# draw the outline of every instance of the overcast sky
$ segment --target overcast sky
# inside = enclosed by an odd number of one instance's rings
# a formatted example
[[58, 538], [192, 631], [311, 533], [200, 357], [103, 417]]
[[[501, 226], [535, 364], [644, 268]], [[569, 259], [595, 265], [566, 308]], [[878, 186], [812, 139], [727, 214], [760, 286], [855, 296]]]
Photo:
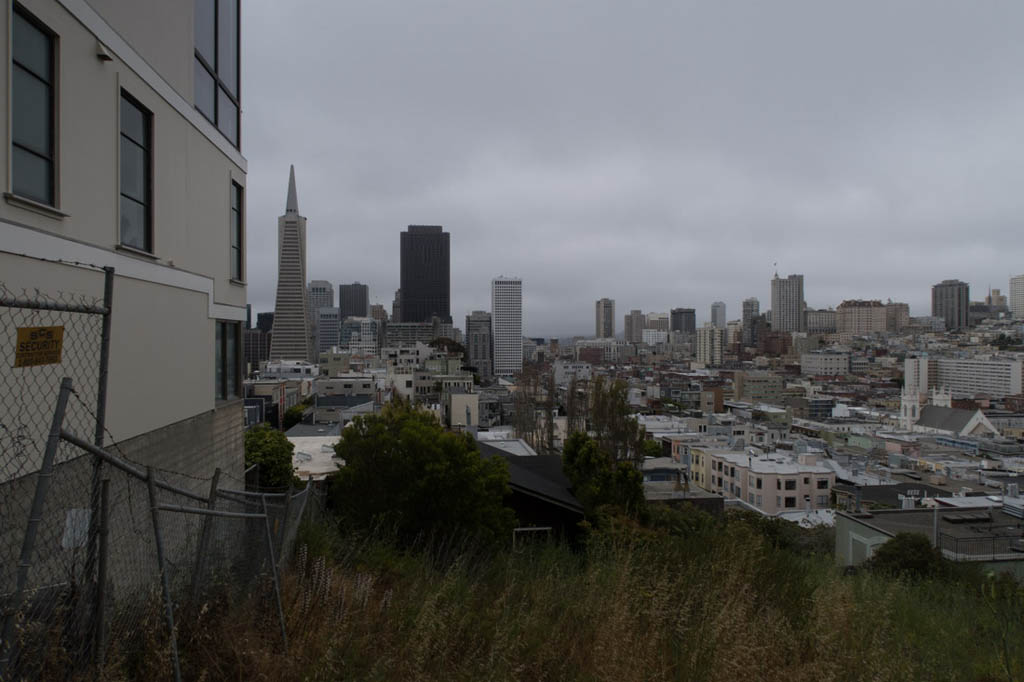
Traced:
[[591, 0], [313, 1], [245, 0], [243, 19], [243, 152], [247, 158], [249, 300], [256, 311], [272, 310], [277, 277], [276, 228], [285, 203], [289, 164], [295, 164], [300, 212], [308, 218], [308, 279], [369, 283], [371, 301], [390, 305], [399, 281], [399, 233], [409, 224], [441, 224], [451, 235], [451, 315], [460, 328], [469, 310], [490, 308], [490, 279], [501, 274], [523, 277], [525, 333], [533, 337], [594, 333], [594, 299], [615, 298], [618, 333], [626, 311], [696, 307], [699, 322], [708, 318], [711, 301], [724, 300], [730, 320], [740, 317], [740, 301], [753, 295], [768, 309], [772, 273], [803, 273], [808, 306], [835, 306], [847, 297], [907, 301], [914, 315], [930, 314], [930, 285], [948, 277], [969, 281], [973, 301], [1024, 271], [1024, 3], [1019, 0], [653, 1]]

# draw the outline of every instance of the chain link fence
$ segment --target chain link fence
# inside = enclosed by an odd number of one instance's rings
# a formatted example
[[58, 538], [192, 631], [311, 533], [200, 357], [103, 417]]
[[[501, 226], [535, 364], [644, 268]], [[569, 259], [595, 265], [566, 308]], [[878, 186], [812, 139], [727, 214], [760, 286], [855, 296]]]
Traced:
[[[279, 569], [290, 554], [311, 489], [262, 493], [218, 470], [211, 478], [142, 466], [125, 456], [105, 428], [105, 392], [113, 271], [106, 272], [104, 299], [9, 290], [0, 282], [0, 617], [0, 679], [58, 679], [131, 661], [143, 634], [154, 632], [154, 619], [163, 626], [169, 668], [178, 680], [177, 637], [181, 624], [199, 616], [205, 602], [215, 599], [229, 604], [244, 595], [262, 597], [266, 613], [280, 620], [283, 648], [288, 640], [280, 605]], [[47, 364], [31, 364], [33, 349], [53, 352], [53, 335], [60, 335], [60, 355], [34, 358]], [[30, 343], [31, 329], [44, 336], [45, 343]]]

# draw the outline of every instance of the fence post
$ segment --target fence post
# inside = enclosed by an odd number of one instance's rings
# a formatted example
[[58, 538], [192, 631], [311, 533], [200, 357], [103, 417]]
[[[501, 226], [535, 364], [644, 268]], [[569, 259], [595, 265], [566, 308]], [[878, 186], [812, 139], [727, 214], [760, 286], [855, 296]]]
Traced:
[[282, 519], [278, 540], [277, 562], [280, 563], [283, 557], [285, 544], [290, 516], [290, 512], [292, 505], [292, 498], [294, 491], [293, 481], [290, 477], [286, 493]]
[[[95, 417], [94, 444], [98, 447], [103, 448], [106, 428], [105, 421], [109, 366], [114, 268], [107, 265], [104, 269], [104, 291], [99, 363], [98, 370]], [[94, 574], [98, 541], [98, 518], [101, 513], [101, 493], [103, 461], [99, 457], [94, 457], [91, 484], [90, 507], [91, 512], [88, 532], [87, 551], [84, 569], [84, 582], [88, 585]], [[101, 626], [102, 614], [95, 610], [91, 624], [93, 630]], [[94, 602], [94, 609], [102, 609], [101, 603], [97, 596]], [[93, 640], [99, 644], [101, 638], [94, 632]], [[96, 590], [102, 591], [97, 585]]]
[[2, 634], [0, 641], [0, 679], [5, 679], [12, 651], [11, 641], [14, 631], [14, 625], [23, 600], [33, 556], [36, 537], [42, 518], [45, 503], [53, 474], [53, 464], [60, 441], [60, 433], [69, 397], [72, 390], [72, 380], [66, 376], [62, 380], [41, 467], [38, 473], [31, 509], [18, 561], [15, 590], [10, 602], [9, 609], [4, 619]]
[[173, 606], [171, 598], [169, 579], [167, 574], [159, 522], [158, 502], [153, 469], [148, 465], [147, 470], [147, 479], [158, 564], [161, 578], [163, 594], [165, 605], [165, 614], [169, 630], [174, 677], [175, 682], [181, 682], [181, 674], [178, 653], [174, 620]]
[[95, 662], [99, 672], [104, 664], [106, 639], [105, 630], [106, 587], [108, 568], [109, 507], [109, 479], [103, 479], [101, 483], [100, 506], [98, 564], [95, 610]]
[[[205, 565], [205, 557], [208, 547], [213, 524], [215, 520], [213, 516], [206, 516], [204, 520], [197, 551], [195, 566], [193, 571], [192, 586], [192, 599], [197, 601], [201, 582], [200, 577]], [[215, 508], [218, 485], [221, 470], [218, 466], [215, 470], [211, 483], [209, 495], [208, 508], [212, 510]]]
[[265, 523], [267, 548], [269, 561], [271, 565], [274, 590], [279, 617], [284, 650], [287, 653], [288, 643], [280, 592], [280, 586], [273, 542], [273, 538], [269, 518], [268, 509], [265, 495], [260, 496], [264, 513]]

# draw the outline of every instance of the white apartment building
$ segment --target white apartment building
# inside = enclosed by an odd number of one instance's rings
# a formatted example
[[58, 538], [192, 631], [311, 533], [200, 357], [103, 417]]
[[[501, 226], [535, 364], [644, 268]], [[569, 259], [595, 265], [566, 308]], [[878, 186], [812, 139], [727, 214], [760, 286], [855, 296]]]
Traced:
[[522, 370], [523, 356], [523, 342], [522, 279], [510, 277], [499, 277], [492, 280], [492, 319], [494, 372], [495, 376], [514, 376]]
[[[0, 74], [10, 117], [3, 131], [7, 162], [0, 164], [0, 282], [11, 291], [103, 299], [104, 273], [72, 262], [115, 268], [106, 425], [121, 451], [137, 462], [209, 477], [216, 466], [237, 477], [243, 468], [241, 376], [242, 364], [241, 324], [246, 314], [246, 160], [240, 151], [239, 0], [210, 2], [22, 0], [0, 12], [7, 67]], [[58, 386], [3, 405], [0, 423], [20, 425], [34, 409], [51, 413]], [[72, 366], [90, 359], [65, 353], [60, 364], [13, 370], [26, 386], [72, 373]], [[12, 373], [15, 328], [0, 329], [0, 380]], [[60, 324], [55, 316], [40, 310], [33, 325]], [[95, 386], [76, 385], [81, 396], [95, 394]]]
[[669, 332], [665, 330], [646, 328], [641, 331], [642, 343], [652, 346], [667, 343]]
[[793, 456], [767, 455], [693, 447], [691, 451], [691, 475], [694, 482], [704, 490], [743, 500], [768, 516], [788, 511], [829, 509], [831, 490], [835, 483], [835, 472], [818, 463], [818, 456], [807, 454]]
[[1014, 319], [1024, 319], [1024, 275], [1020, 275], [1010, 279], [1009, 296], [1009, 306], [1011, 314]]
[[707, 366], [717, 366], [722, 364], [724, 355], [725, 337], [725, 329], [712, 326], [710, 322], [697, 330], [697, 361]]
[[973, 358], [917, 357], [905, 359], [904, 386], [915, 387], [920, 394], [926, 394], [933, 388], [947, 389], [956, 394], [974, 395], [984, 393], [996, 398], [1020, 394], [1024, 385], [1024, 361], [1019, 358], [991, 356], [981, 356]]

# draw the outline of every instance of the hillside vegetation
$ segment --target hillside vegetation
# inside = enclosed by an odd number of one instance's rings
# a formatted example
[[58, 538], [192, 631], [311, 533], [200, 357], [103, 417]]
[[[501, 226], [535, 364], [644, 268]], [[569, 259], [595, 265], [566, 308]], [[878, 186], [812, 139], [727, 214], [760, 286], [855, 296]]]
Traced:
[[[648, 526], [615, 516], [589, 532], [584, 547], [547, 543], [520, 551], [477, 549], [473, 543], [438, 537], [401, 547], [382, 533], [341, 535], [332, 524], [306, 527], [283, 590], [291, 647], [283, 653], [275, 617], [262, 600], [204, 605], [199, 619], [182, 627], [180, 645], [185, 679], [306, 680], [908, 680], [1024, 680], [1024, 600], [1017, 583], [951, 567], [900, 574], [891, 567], [842, 576], [827, 551], [830, 539], [786, 524], [737, 514], [715, 519], [699, 512], [652, 508]], [[166, 649], [155, 646], [112, 673], [155, 679], [167, 678]], [[154, 645], [163, 639], [158, 631], [149, 640]]]

